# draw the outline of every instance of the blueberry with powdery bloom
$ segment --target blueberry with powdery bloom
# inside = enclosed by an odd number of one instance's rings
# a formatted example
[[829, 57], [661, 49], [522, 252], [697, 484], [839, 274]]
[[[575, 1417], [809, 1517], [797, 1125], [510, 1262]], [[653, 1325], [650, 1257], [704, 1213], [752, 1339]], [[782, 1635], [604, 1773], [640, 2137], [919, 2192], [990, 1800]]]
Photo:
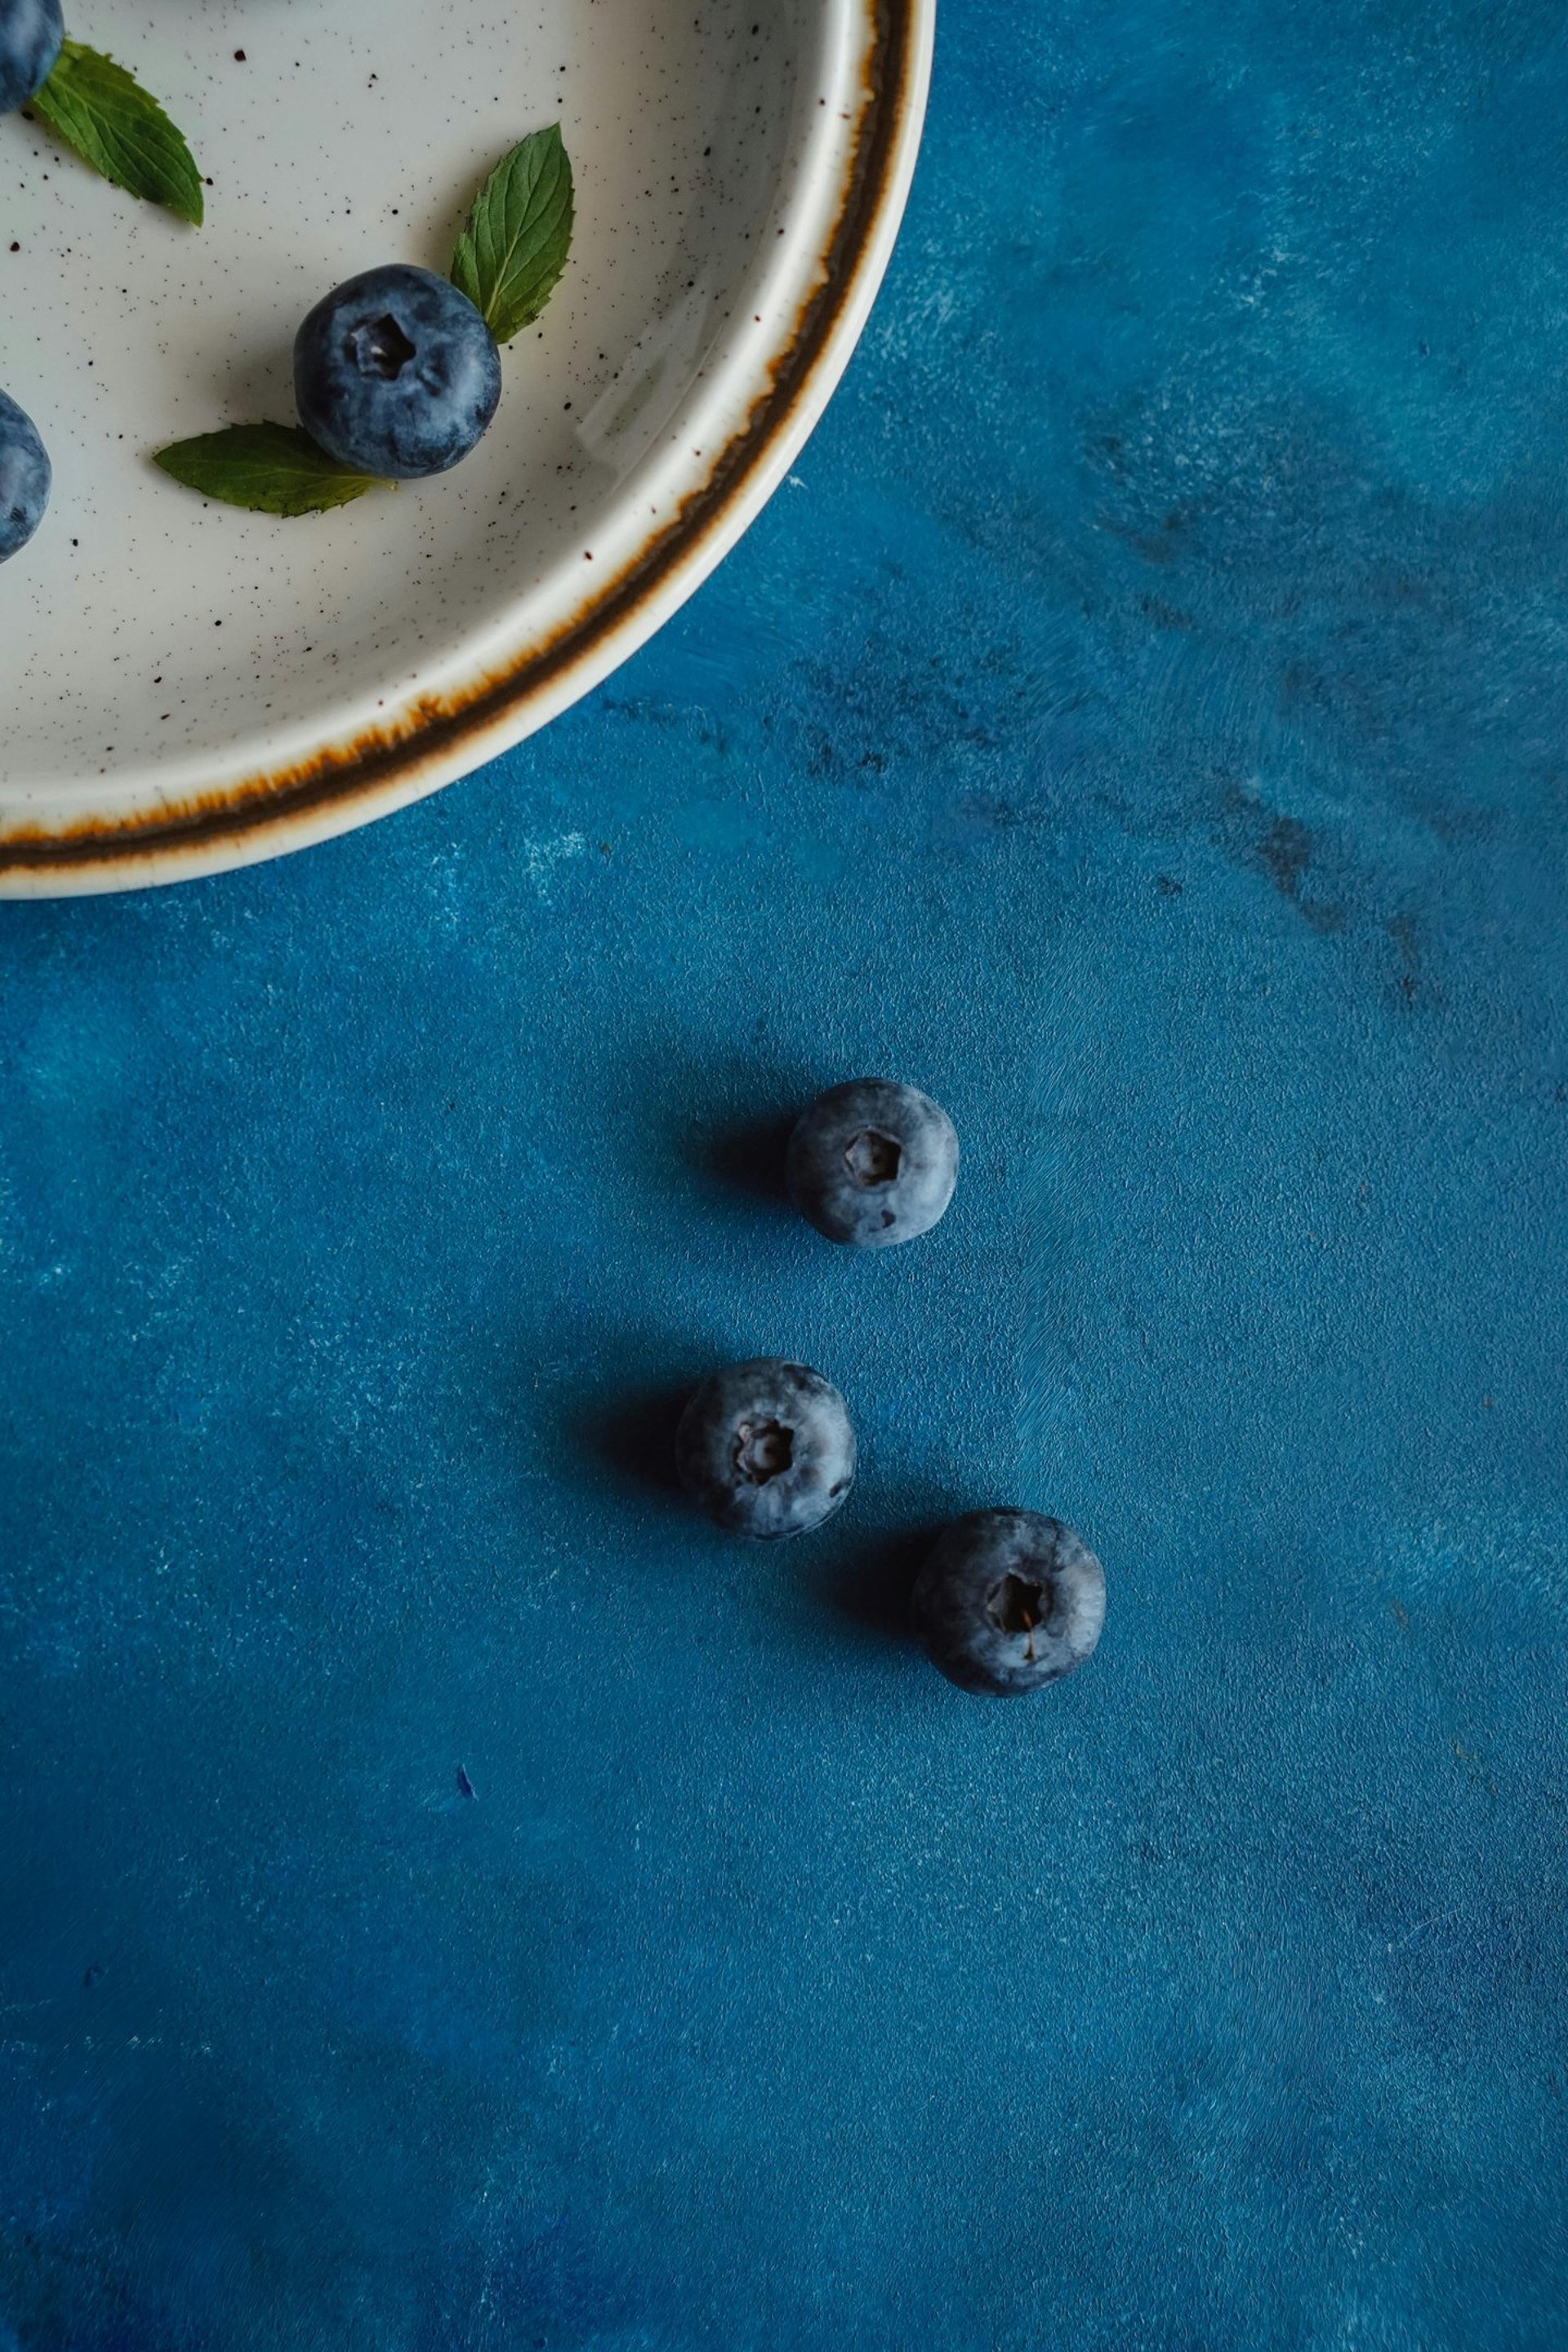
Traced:
[[21, 108], [38, 92], [55, 67], [63, 44], [64, 29], [60, 0], [0, 0], [0, 115]]
[[447, 279], [412, 266], [391, 265], [363, 273], [338, 287], [307, 315], [295, 340], [294, 362], [296, 401], [301, 425], [328, 454], [358, 471], [394, 479], [418, 478], [446, 471], [471, 452], [493, 418], [501, 391], [500, 362], [494, 340], [478, 308]]
[[808, 1532], [829, 1518], [847, 1498], [857, 1470], [857, 1443], [845, 1402], [836, 1387], [810, 1368], [776, 1358], [741, 1362], [710, 1375], [688, 1402], [676, 1434], [677, 1467], [687, 1489], [721, 1528], [756, 1538], [777, 1539]]
[[41, 438], [27, 415], [10, 398], [0, 393], [0, 562], [4, 562], [28, 541], [39, 525], [49, 499], [53, 471]]
[[911, 1598], [911, 1617], [933, 1663], [953, 1682], [971, 1693], [1007, 1696], [1033, 1690], [1068, 1675], [1092, 1654], [1101, 1634], [1107, 1604], [1102, 1564], [1074, 1530], [1055, 1518], [1018, 1509], [991, 1509], [969, 1514], [945, 1528], [920, 1572]]
[[940, 1105], [913, 1087], [882, 1079], [860, 1079], [833, 1087], [816, 1099], [795, 1124], [787, 1150], [788, 1187], [800, 1213], [830, 1240], [856, 1247], [880, 1248], [908, 1241], [930, 1230], [946, 1212], [956, 1184], [960, 1148], [952, 1123]]

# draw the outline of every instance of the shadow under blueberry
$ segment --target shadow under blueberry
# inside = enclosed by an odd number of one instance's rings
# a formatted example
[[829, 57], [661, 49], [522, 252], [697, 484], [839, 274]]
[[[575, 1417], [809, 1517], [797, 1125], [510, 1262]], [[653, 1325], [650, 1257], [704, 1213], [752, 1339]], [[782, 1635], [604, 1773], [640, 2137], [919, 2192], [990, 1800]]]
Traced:
[[784, 1164], [788, 1140], [799, 1114], [799, 1107], [722, 1129], [693, 1139], [687, 1157], [701, 1172], [713, 1178], [727, 1189], [781, 1206], [790, 1205]]
[[863, 1537], [858, 1541], [846, 1529], [837, 1559], [812, 1570], [818, 1595], [832, 1612], [865, 1631], [912, 1647], [920, 1646], [910, 1622], [910, 1600], [919, 1570], [946, 1520], [946, 1515], [932, 1515], [911, 1526]]
[[624, 1479], [679, 1498], [683, 1494], [676, 1465], [676, 1434], [681, 1412], [698, 1383], [696, 1377], [675, 1383], [629, 1388], [612, 1398], [581, 1406], [570, 1418], [567, 1431], [583, 1453]]

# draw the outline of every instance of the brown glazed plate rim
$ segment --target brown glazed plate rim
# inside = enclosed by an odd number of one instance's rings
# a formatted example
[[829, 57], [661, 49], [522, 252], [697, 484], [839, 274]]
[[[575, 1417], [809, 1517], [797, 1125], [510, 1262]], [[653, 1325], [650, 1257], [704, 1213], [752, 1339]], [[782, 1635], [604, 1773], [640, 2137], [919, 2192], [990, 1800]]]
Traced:
[[361, 825], [442, 787], [546, 724], [626, 658], [697, 588], [765, 503], [821, 414], [855, 346], [887, 261], [914, 167], [929, 75], [935, 0], [863, 0], [867, 40], [861, 104], [837, 215], [807, 294], [768, 365], [766, 386], [679, 509], [545, 637], [535, 637], [504, 662], [401, 709], [394, 726], [364, 730], [300, 761], [177, 798], [150, 793], [141, 804], [102, 812], [75, 808], [41, 819], [19, 805], [0, 819], [0, 897], [39, 897], [110, 891], [182, 879], [275, 856]]

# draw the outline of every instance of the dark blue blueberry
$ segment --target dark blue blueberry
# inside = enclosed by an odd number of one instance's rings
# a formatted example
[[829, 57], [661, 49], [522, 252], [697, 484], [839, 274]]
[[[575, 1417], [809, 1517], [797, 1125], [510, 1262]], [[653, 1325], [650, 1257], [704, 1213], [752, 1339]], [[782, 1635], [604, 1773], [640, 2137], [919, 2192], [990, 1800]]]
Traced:
[[971, 1513], [945, 1528], [921, 1569], [911, 1597], [912, 1618], [934, 1664], [959, 1686], [979, 1695], [1011, 1696], [1037, 1688], [1071, 1672], [1093, 1653], [1103, 1627], [1106, 1603], [1104, 1574], [1100, 1563], [1074, 1530], [1054, 1518], [1017, 1509], [995, 1509]]
[[392, 478], [416, 478], [444, 472], [471, 452], [493, 418], [501, 391], [500, 362], [494, 340], [478, 309], [447, 279], [422, 268], [395, 264], [363, 273], [342, 285], [307, 314], [294, 348], [295, 393], [300, 423], [328, 453], [358, 470]]
[[831, 1240], [860, 1247], [885, 1247], [922, 1234], [940, 1220], [952, 1199], [957, 1176], [960, 1146], [952, 1122], [937, 1102], [911, 1087], [882, 1079], [859, 1079], [834, 1087], [819, 1097], [800, 1118], [788, 1142], [787, 1172], [791, 1192], [801, 1213]]
[[677, 1433], [677, 1463], [683, 1483], [711, 1517], [726, 1529], [764, 1539], [794, 1536], [816, 1528], [840, 1507], [853, 1486], [857, 1462], [856, 1438], [842, 1396], [825, 1378], [807, 1367], [774, 1358], [738, 1363], [711, 1375], [690, 1398]]
[[29, 541], [37, 530], [47, 507], [52, 481], [51, 465], [40, 436], [26, 413], [7, 396], [0, 393], [0, 562], [6, 561]]
[[46, 82], [58, 58], [64, 36], [61, 0], [0, 0], [0, 115], [24, 106]]

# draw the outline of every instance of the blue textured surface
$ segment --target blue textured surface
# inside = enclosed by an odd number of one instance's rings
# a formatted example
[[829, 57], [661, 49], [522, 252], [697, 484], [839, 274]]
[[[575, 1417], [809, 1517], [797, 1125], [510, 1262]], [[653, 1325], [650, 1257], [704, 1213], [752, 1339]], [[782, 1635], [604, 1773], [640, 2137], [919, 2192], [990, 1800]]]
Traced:
[[[273, 867], [144, 898], [0, 911], [0, 1273], [3, 1293], [0, 2343], [7, 2352], [593, 2352], [1558, 2347], [1568, 2326], [1564, 1707], [1568, 745], [1568, 49], [1555, 6], [948, 5], [927, 152], [900, 253], [865, 346], [791, 486], [679, 621], [584, 709], [488, 773], [372, 832]], [[1111, 1616], [1093, 1664], [1041, 1700], [986, 1706], [950, 1689], [893, 1629], [906, 1528], [1004, 1498], [1070, 1517], [1106, 1559]], [[867, 1467], [854, 1507], [811, 1547], [752, 1556], [687, 1517], [656, 1476], [666, 1393], [715, 1359], [783, 1348], [820, 1363], [858, 1411]], [[941, 1233], [878, 1262], [834, 1253], [771, 1198], [755, 1127], [859, 1069], [908, 1075], [952, 1108], [967, 1168]]]

